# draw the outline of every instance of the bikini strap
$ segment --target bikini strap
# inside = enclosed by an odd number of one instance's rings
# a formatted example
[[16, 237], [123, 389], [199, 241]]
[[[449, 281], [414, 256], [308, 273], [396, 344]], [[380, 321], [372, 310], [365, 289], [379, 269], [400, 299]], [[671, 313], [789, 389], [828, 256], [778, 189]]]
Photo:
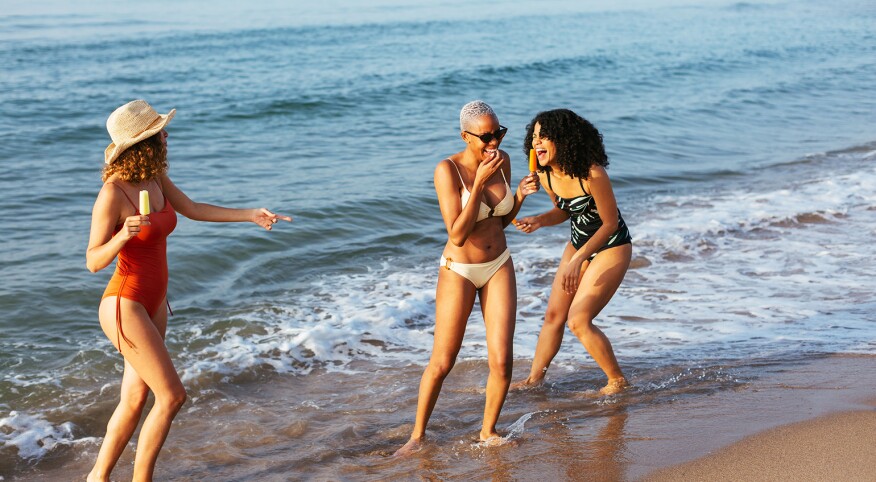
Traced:
[[462, 185], [463, 189], [468, 190], [462, 177], [457, 165], [449, 158], [446, 159], [453, 165], [456, 170]]
[[504, 175], [503, 168], [502, 170], [500, 166], [500, 171], [502, 175], [503, 179], [504, 180], [506, 185], [510, 186], [510, 185], [507, 180], [507, 179]]
[[553, 190], [551, 183], [551, 179], [550, 170], [545, 170], [546, 174], [547, 172], [547, 177], [549, 188], [550, 188], [552, 192]]
[[584, 194], [589, 196], [589, 195], [583, 185], [582, 178], [579, 177], [579, 184], [582, 189], [582, 190], [584, 193]]
[[111, 181], [106, 183], [107, 184], [113, 185], [116, 189], [120, 190], [129, 201], [134, 208], [137, 213], [139, 214], [139, 209], [136, 203], [134, 203], [132, 199], [130, 197], [125, 191], [125, 190], [120, 187], [116, 185]]

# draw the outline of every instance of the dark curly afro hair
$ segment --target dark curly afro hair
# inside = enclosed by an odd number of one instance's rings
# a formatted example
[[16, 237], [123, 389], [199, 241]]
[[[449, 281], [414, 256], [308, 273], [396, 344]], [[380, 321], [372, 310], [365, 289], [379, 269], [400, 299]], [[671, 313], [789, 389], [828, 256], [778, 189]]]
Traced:
[[[609, 163], [603, 144], [603, 137], [595, 127], [590, 122], [568, 109], [557, 109], [538, 113], [527, 126], [527, 132], [523, 144], [524, 154], [528, 157], [532, 144], [534, 129], [537, 123], [540, 127], [540, 138], [553, 141], [557, 147], [556, 163], [564, 173], [576, 178], [588, 180], [591, 167], [595, 165], [607, 167]], [[549, 167], [545, 168], [540, 166], [538, 170], [549, 170]]]
[[136, 184], [156, 178], [167, 171], [167, 151], [164, 143], [160, 140], [159, 133], [135, 144], [127, 149], [111, 163], [105, 166], [102, 175], [102, 180], [106, 181], [112, 174], [117, 174], [122, 180]]

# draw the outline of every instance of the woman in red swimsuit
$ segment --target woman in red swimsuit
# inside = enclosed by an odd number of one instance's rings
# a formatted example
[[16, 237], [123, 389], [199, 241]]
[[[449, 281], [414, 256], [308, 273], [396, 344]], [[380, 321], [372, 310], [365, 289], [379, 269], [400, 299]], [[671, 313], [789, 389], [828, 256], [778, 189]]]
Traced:
[[[144, 100], [136, 100], [118, 108], [108, 119], [107, 128], [113, 141], [105, 152], [104, 184], [93, 207], [90, 239], [86, 255], [88, 270], [96, 272], [108, 266], [118, 256], [117, 268], [103, 295], [99, 308], [99, 321], [104, 332], [125, 360], [120, 402], [109, 421], [106, 434], [94, 467], [87, 477], [88, 481], [108, 481], [110, 473], [137, 426], [149, 391], [153, 391], [155, 402], [141, 428], [134, 465], [134, 480], [151, 480], [156, 460], [174, 417], [186, 399], [186, 393], [172, 363], [164, 342], [167, 320], [166, 296], [168, 276], [166, 253], [166, 239], [176, 226], [176, 211], [193, 220], [220, 222], [253, 222], [269, 230], [279, 220], [292, 221], [289, 217], [275, 214], [265, 209], [233, 209], [194, 202], [167, 177], [166, 146], [167, 133], [164, 129], [176, 111], [161, 116]], [[142, 216], [137, 201], [141, 190], [149, 191], [151, 214]]]

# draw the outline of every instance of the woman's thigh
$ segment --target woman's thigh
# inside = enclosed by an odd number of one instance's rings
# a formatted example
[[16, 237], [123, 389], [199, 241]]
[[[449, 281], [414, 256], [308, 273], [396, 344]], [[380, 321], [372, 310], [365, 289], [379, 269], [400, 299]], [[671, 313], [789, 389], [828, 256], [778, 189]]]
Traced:
[[563, 288], [563, 284], [562, 279], [559, 275], [559, 271], [562, 266], [570, 260], [577, 250], [571, 244], [567, 242], [552, 283], [551, 290], [548, 302], [546, 317], [547, 322], [565, 323], [568, 316], [569, 310], [575, 295], [566, 292]]
[[630, 264], [632, 251], [632, 244], [627, 244], [605, 250], [597, 254], [595, 258], [590, 261], [584, 272], [570, 309], [571, 313], [584, 315], [591, 320], [596, 317], [612, 298], [624, 278]]
[[491, 356], [511, 351], [516, 322], [517, 294], [516, 279], [512, 261], [510, 257], [505, 263], [480, 290], [480, 299], [486, 330], [486, 340], [488, 352]]
[[[125, 360], [148, 387], [156, 394], [173, 393], [183, 388], [164, 343], [163, 332], [166, 325], [166, 316], [163, 322], [151, 319], [142, 304], [122, 297], [120, 305], [123, 329], [126, 337], [135, 345], [131, 347], [118, 337], [116, 319], [116, 297], [107, 297], [102, 300], [99, 310], [99, 317], [102, 329], [115, 348], [121, 352]], [[156, 327], [156, 321], [163, 325]]]
[[468, 319], [471, 313], [477, 291], [469, 280], [449, 270], [440, 269], [436, 291], [436, 318], [434, 332], [433, 357], [447, 358], [454, 359], [460, 349]]
[[[121, 387], [121, 392], [135, 398], [145, 397], [149, 389], [146, 384], [129, 362], [125, 359], [124, 366], [123, 377]], [[168, 319], [166, 302], [163, 302], [157, 312], [152, 316], [152, 320], [162, 339], [166, 339], [166, 331]]]

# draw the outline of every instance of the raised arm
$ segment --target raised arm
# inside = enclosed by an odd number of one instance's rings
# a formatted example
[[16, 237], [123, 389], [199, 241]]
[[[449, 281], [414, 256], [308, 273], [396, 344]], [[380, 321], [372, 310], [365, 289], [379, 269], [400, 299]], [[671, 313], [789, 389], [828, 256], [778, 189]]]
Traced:
[[222, 207], [204, 203], [194, 202], [164, 174], [158, 180], [166, 197], [171, 203], [175, 210], [187, 218], [198, 221], [219, 222], [252, 222], [269, 230], [278, 220], [293, 221], [290, 217], [276, 214], [264, 208], [239, 209]]
[[[464, 210], [462, 207], [458, 183], [455, 170], [450, 159], [441, 161], [435, 169], [434, 178], [434, 183], [442, 217], [445, 223], [449, 239], [454, 245], [462, 246], [473, 229], [477, 215], [477, 203], [469, 201]], [[473, 187], [470, 199], [477, 199]]]
[[539, 182], [551, 199], [554, 206], [551, 210], [545, 212], [538, 215], [520, 218], [514, 225], [517, 229], [526, 233], [530, 233], [542, 227], [557, 225], [566, 221], [570, 217], [569, 213], [556, 207], [556, 195], [546, 184], [541, 184], [543, 180], [542, 177], [546, 175], [540, 172], [539, 177]]
[[[503, 216], [503, 228], [508, 226], [515, 218], [521, 208], [526, 197], [538, 191], [539, 187], [539, 178], [531, 173], [521, 180], [515, 192], [514, 201], [514, 205], [512, 209], [507, 215]], [[506, 179], [510, 179], [511, 174], [510, 163], [510, 159], [503, 167]]]
[[469, 201], [463, 209], [459, 193], [458, 176], [455, 168], [450, 160], [441, 161], [435, 170], [434, 181], [440, 209], [451, 243], [461, 247], [473, 230], [476, 223], [481, 198], [486, 181], [501, 167], [504, 158], [500, 155], [496, 155], [492, 160], [484, 161], [479, 165], [473, 185], [471, 189]]

